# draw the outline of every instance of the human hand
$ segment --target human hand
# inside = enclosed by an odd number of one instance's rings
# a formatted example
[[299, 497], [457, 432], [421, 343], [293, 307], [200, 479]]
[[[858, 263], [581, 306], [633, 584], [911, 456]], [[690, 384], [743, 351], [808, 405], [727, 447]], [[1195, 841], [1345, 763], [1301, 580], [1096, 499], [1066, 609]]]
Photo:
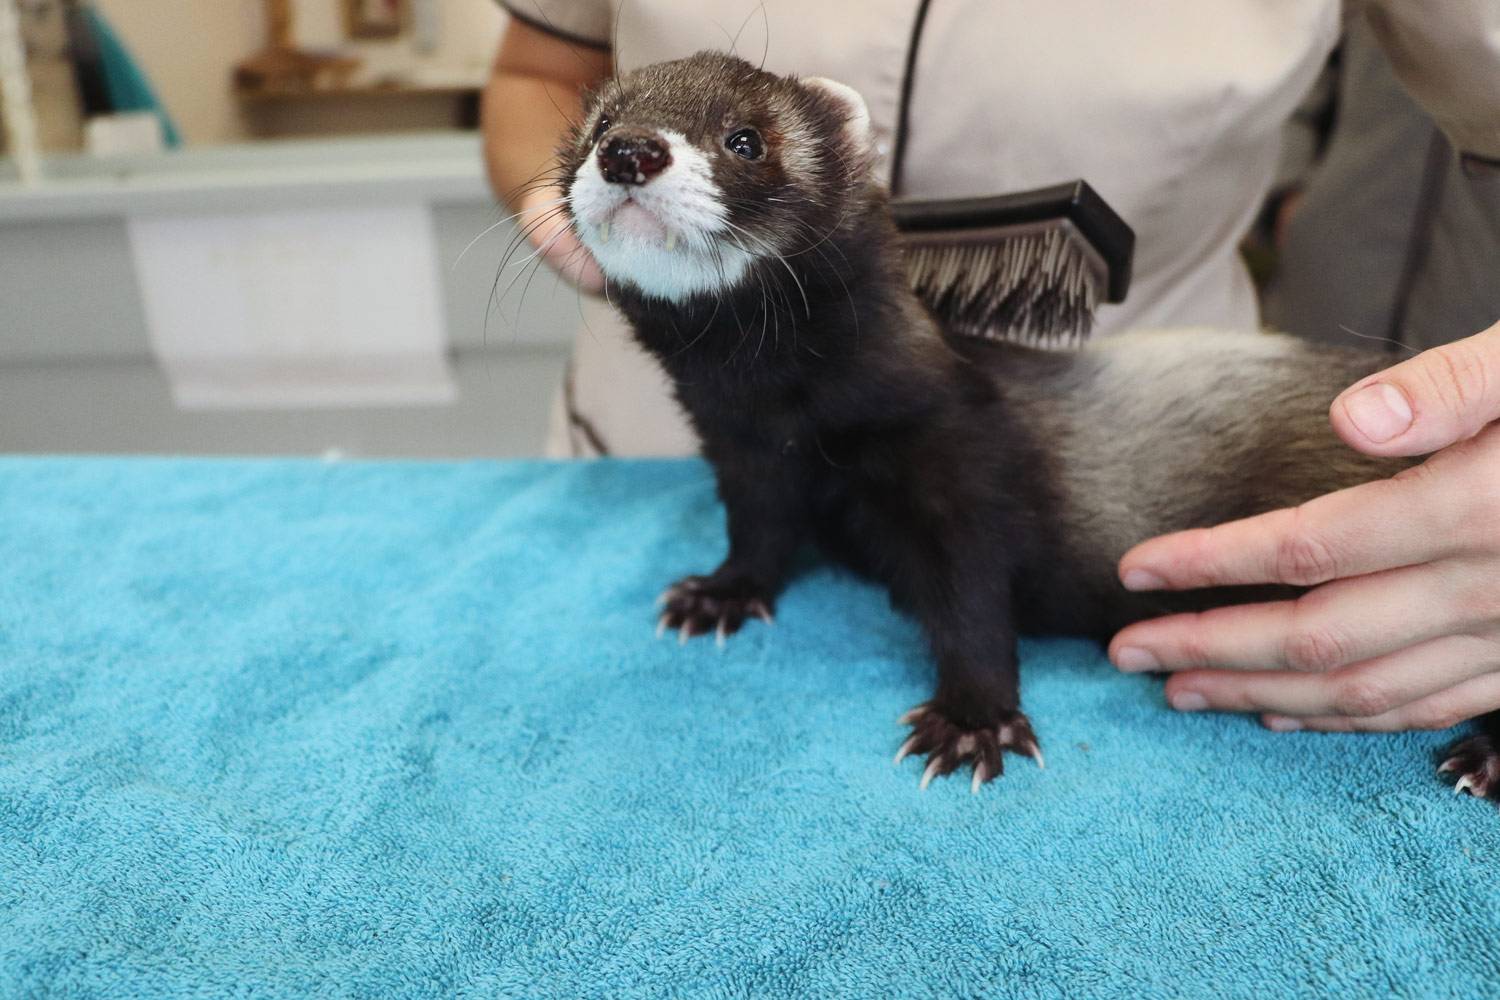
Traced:
[[571, 226], [561, 192], [549, 186], [530, 191], [517, 200], [516, 222], [538, 254], [566, 280], [589, 294], [601, 294], [604, 288], [604, 275], [589, 250], [579, 241]]
[[1117, 633], [1110, 645], [1110, 659], [1122, 670], [1168, 670], [1167, 699], [1176, 709], [1257, 712], [1274, 731], [1442, 729], [1500, 707], [1500, 424], [1490, 424], [1500, 416], [1500, 323], [1482, 334], [1436, 348], [1357, 382], [1334, 401], [1330, 415], [1335, 430], [1348, 445], [1366, 454], [1384, 456], [1436, 455], [1396, 476], [1320, 497], [1299, 507], [1148, 540], [1125, 554], [1118, 569], [1130, 590], [1179, 589], [1235, 584], [1285, 583], [1313, 587], [1296, 600], [1231, 607], [1137, 623]]

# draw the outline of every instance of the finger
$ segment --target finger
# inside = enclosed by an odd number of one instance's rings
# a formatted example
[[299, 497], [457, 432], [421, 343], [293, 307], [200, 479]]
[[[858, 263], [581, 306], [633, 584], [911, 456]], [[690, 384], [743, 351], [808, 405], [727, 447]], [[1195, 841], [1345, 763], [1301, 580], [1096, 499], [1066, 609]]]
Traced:
[[1367, 483], [1319, 497], [1295, 508], [1286, 508], [1208, 528], [1190, 530], [1149, 539], [1128, 551], [1119, 562], [1120, 577], [1127, 590], [1184, 589], [1223, 585], [1278, 583], [1309, 586], [1335, 579], [1425, 562], [1461, 550], [1476, 528], [1463, 514], [1469, 504], [1446, 494], [1432, 476], [1403, 476]]
[[1372, 455], [1424, 455], [1475, 434], [1488, 423], [1500, 417], [1500, 322], [1480, 334], [1435, 348], [1360, 381], [1340, 395], [1331, 406], [1330, 418], [1337, 433], [1353, 448]]
[[1296, 730], [1384, 732], [1414, 730], [1440, 730], [1450, 728], [1475, 717], [1500, 708], [1500, 674], [1491, 673], [1474, 679], [1388, 712], [1372, 716], [1356, 717], [1334, 715], [1297, 718], [1275, 715], [1266, 716], [1262, 721], [1270, 728], [1280, 731]]
[[1500, 651], [1492, 640], [1467, 636], [1447, 636], [1327, 673], [1280, 671], [1241, 672], [1214, 670], [1195, 670], [1175, 675], [1167, 684], [1167, 699], [1175, 707], [1199, 710], [1272, 713], [1278, 715], [1313, 717], [1334, 716], [1369, 717], [1388, 713], [1500, 669]]
[[595, 256], [569, 231], [561, 235], [546, 249], [545, 254], [549, 264], [569, 282], [587, 293], [597, 294], [603, 289], [604, 278]]
[[1481, 579], [1473, 589], [1484, 591], [1471, 601], [1463, 591], [1470, 587], [1467, 570], [1447, 563], [1416, 566], [1326, 583], [1293, 601], [1240, 605], [1140, 622], [1123, 629], [1109, 644], [1110, 659], [1123, 670], [1176, 670], [1203, 667], [1255, 670], [1281, 669], [1302, 672], [1324, 672], [1393, 652], [1432, 638], [1486, 626], [1500, 607], [1500, 600], [1489, 600], [1490, 583]]

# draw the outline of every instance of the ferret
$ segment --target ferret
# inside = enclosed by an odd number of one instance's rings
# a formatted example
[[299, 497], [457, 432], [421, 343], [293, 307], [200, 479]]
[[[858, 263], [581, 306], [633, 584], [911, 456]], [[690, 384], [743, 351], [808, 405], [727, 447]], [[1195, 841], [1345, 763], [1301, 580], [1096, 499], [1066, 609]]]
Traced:
[[[727, 515], [729, 554], [715, 570], [671, 584], [659, 624], [688, 636], [735, 633], [750, 617], [770, 620], [799, 552], [807, 544], [888, 588], [892, 603], [920, 621], [937, 667], [933, 696], [901, 717], [911, 731], [896, 756], [927, 755], [921, 785], [968, 765], [974, 791], [1001, 773], [1006, 751], [1043, 761], [1039, 742], [1020, 704], [1017, 633], [1072, 634], [1104, 639], [1130, 622], [1174, 612], [1287, 596], [1290, 588], [1226, 588], [1180, 593], [1131, 593], [1116, 580], [1116, 565], [1128, 548], [1155, 535], [1247, 517], [1392, 474], [1407, 462], [1361, 456], [1342, 445], [1326, 423], [1327, 406], [1346, 386], [1383, 365], [1377, 353], [1320, 348], [1283, 335], [1200, 331], [1126, 334], [1065, 354], [946, 334], [909, 289], [885, 190], [872, 171], [873, 143], [866, 105], [854, 89], [827, 79], [778, 76], [727, 54], [706, 52], [622, 74], [597, 87], [559, 153], [571, 226], [606, 275], [608, 295], [667, 374], [712, 466]], [[1472, 741], [1462, 765], [1472, 791], [1499, 758]]]

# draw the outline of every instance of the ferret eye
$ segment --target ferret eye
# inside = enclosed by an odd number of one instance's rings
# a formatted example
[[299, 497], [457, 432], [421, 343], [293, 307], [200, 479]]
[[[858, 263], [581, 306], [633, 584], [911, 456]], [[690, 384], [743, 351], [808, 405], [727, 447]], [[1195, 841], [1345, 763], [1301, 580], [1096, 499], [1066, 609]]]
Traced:
[[591, 141], [596, 144], [604, 134], [611, 126], [610, 120], [607, 116], [601, 115], [592, 133]]
[[760, 158], [764, 152], [764, 145], [761, 136], [753, 128], [743, 128], [732, 133], [725, 139], [725, 147], [740, 157], [752, 160]]

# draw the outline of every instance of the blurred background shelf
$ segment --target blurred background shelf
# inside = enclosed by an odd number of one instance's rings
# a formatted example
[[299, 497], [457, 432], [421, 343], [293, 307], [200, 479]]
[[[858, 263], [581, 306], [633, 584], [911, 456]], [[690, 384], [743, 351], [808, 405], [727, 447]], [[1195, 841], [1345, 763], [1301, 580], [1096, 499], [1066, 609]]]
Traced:
[[[540, 451], [551, 395], [559, 384], [568, 346], [579, 321], [576, 293], [542, 270], [526, 290], [497, 279], [504, 250], [514, 232], [485, 183], [477, 135], [448, 132], [352, 139], [272, 141], [189, 149], [164, 155], [103, 160], [76, 155], [48, 159], [46, 185], [28, 190], [0, 169], [0, 405], [0, 451], [126, 451], [259, 454], [268, 453], [421, 456], [526, 455]], [[298, 214], [399, 204], [420, 206], [429, 226], [444, 340], [457, 398], [450, 404], [203, 412], [177, 408], [152, 346], [146, 309], [129, 233], [130, 220], [263, 213]], [[206, 332], [216, 318], [204, 315]]]
[[252, 134], [267, 137], [357, 134], [412, 131], [442, 128], [473, 130], [478, 128], [480, 87], [476, 85], [398, 85], [366, 84], [349, 86], [292, 90], [274, 89], [236, 92], [244, 121]]
[[0, 164], [0, 451], [312, 454], [419, 457], [537, 454], [579, 317], [576, 293], [545, 270], [519, 283], [501, 261], [515, 231], [487, 185], [477, 127], [479, 98], [505, 19], [495, 0], [21, 0], [22, 29], [43, 151], [41, 184], [24, 186], [8, 158]]

